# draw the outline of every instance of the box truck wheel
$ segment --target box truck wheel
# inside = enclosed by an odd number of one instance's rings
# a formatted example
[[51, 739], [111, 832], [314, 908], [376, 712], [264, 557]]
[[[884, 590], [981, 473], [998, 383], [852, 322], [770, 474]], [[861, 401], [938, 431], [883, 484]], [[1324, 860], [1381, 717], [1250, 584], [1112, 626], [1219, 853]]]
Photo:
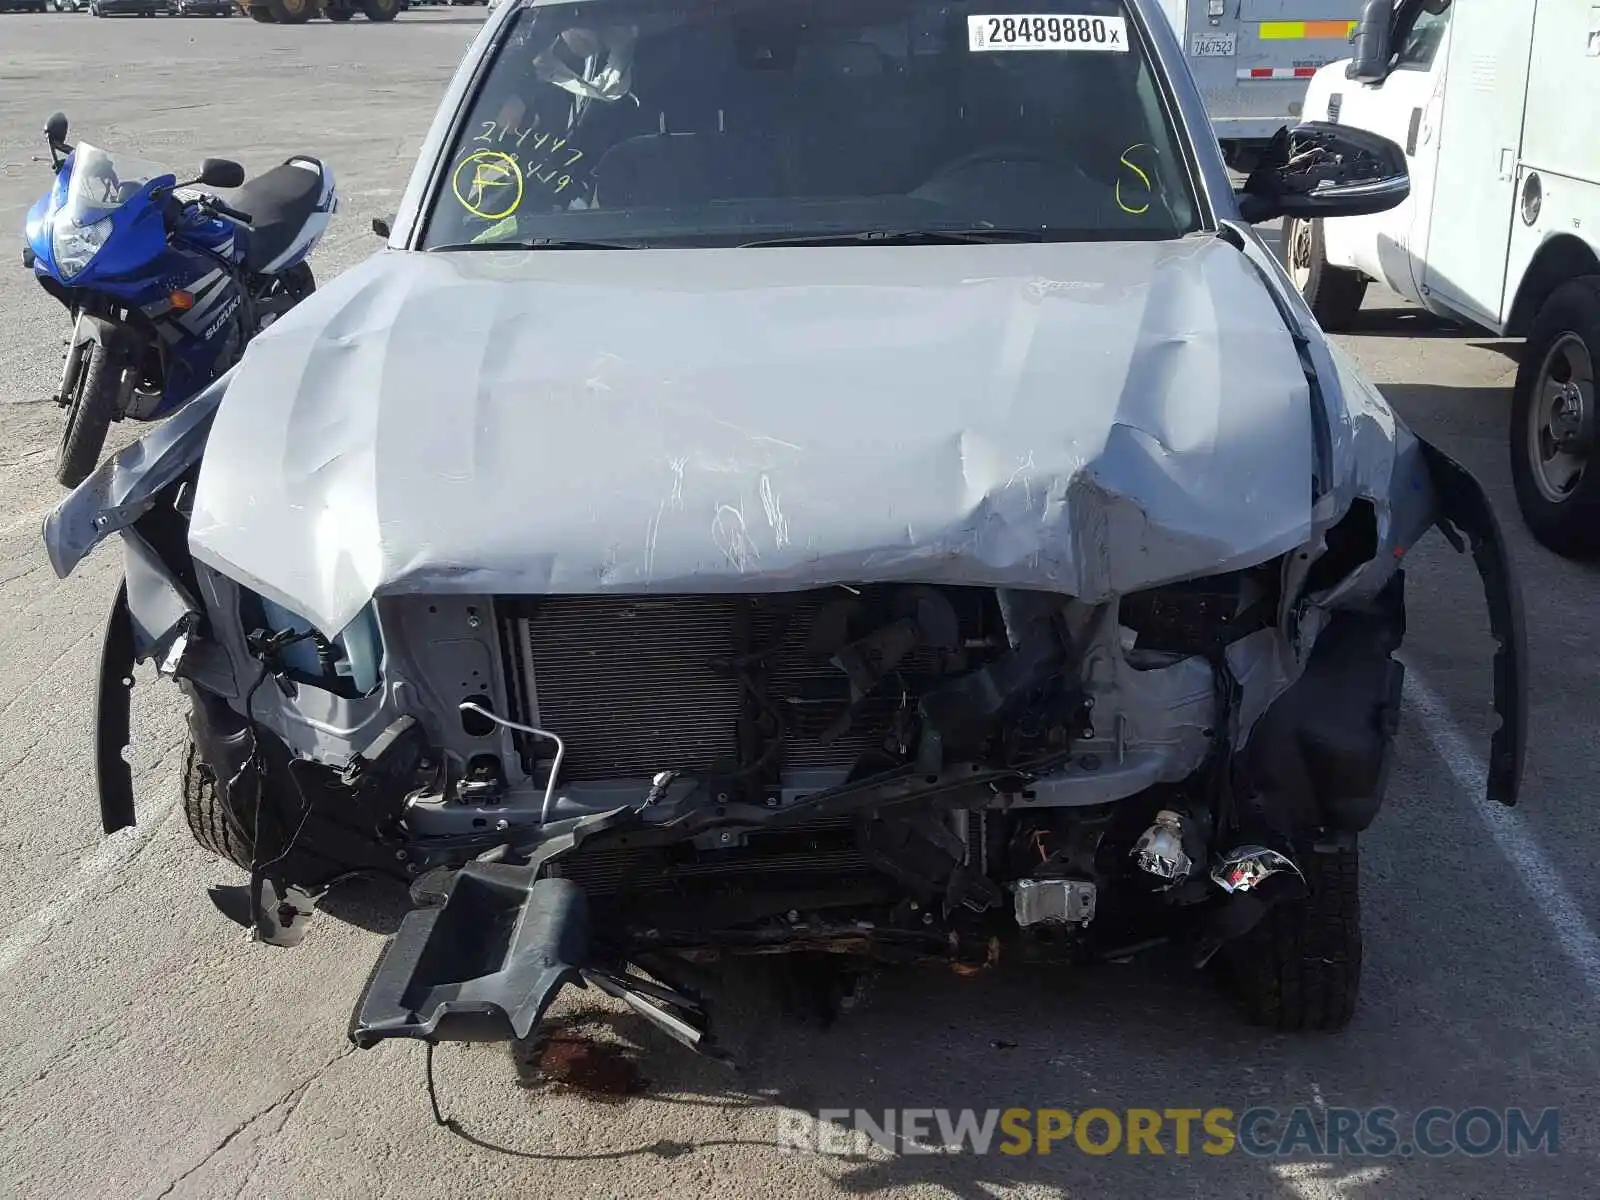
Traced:
[[1330, 265], [1326, 259], [1322, 221], [1285, 217], [1281, 239], [1281, 258], [1285, 267], [1323, 329], [1330, 332], [1344, 331], [1351, 327], [1364, 299], [1368, 281], [1360, 272]]
[[1568, 281], [1553, 293], [1538, 312], [1525, 345], [1513, 395], [1511, 439], [1513, 484], [1524, 519], [1537, 540], [1560, 555], [1577, 558], [1600, 554], [1600, 464], [1594, 461], [1597, 421], [1596, 363], [1600, 363], [1600, 275]]

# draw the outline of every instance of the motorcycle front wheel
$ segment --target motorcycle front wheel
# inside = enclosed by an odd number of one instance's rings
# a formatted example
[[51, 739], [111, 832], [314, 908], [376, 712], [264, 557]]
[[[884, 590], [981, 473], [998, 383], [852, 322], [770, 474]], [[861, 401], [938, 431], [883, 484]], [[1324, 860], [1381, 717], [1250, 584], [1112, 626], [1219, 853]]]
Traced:
[[123, 376], [123, 366], [103, 345], [96, 343], [84, 347], [83, 354], [86, 361], [79, 370], [77, 383], [70, 403], [57, 457], [56, 478], [63, 487], [74, 488], [94, 470], [114, 416]]

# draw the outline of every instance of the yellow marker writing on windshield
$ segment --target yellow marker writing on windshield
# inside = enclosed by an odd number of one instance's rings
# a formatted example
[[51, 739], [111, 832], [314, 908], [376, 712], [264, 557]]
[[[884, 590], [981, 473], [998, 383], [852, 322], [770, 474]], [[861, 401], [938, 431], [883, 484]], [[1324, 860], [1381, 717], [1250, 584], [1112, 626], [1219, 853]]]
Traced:
[[[1119, 159], [1120, 164], [1133, 172], [1139, 179], [1148, 195], [1154, 191], [1153, 181], [1147, 173], [1128, 157], [1138, 149], [1149, 148], [1146, 144], [1135, 144], [1124, 151]], [[1119, 176], [1116, 184], [1115, 193], [1116, 202], [1121, 210], [1131, 215], [1142, 215], [1150, 210], [1150, 202], [1147, 198], [1141, 207], [1132, 207], [1124, 200], [1122, 192], [1122, 181]]]
[[[522, 172], [516, 159], [503, 152], [491, 150], [479, 150], [467, 156], [457, 167], [452, 178], [452, 189], [457, 200], [472, 215], [488, 221], [500, 221], [514, 213], [522, 202], [524, 191]], [[509, 200], [489, 199], [501, 195], [508, 196]], [[501, 203], [503, 207], [495, 208], [490, 205]]]

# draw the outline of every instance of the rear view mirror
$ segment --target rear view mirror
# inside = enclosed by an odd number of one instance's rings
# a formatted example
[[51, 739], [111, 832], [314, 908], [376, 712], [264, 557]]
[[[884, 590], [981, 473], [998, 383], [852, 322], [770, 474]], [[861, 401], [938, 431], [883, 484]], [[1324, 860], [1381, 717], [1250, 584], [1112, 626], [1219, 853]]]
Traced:
[[47, 120], [44, 131], [51, 146], [59, 146], [65, 143], [69, 129], [68, 119], [64, 113], [58, 111], [52, 114]]
[[1367, 0], [1361, 19], [1352, 37], [1354, 49], [1345, 73], [1347, 78], [1364, 83], [1379, 83], [1388, 76], [1391, 57], [1391, 21], [1393, 17], [1393, 0]]
[[234, 188], [241, 186], [245, 180], [245, 173], [243, 167], [235, 161], [219, 158], [205, 158], [202, 163], [198, 183], [209, 187]]
[[1322, 122], [1309, 122], [1279, 131], [1264, 155], [1260, 166], [1249, 176], [1239, 194], [1240, 216], [1253, 224], [1283, 216], [1309, 219], [1368, 215], [1389, 211], [1409, 197], [1410, 181], [1403, 150], [1391, 140], [1370, 132]]

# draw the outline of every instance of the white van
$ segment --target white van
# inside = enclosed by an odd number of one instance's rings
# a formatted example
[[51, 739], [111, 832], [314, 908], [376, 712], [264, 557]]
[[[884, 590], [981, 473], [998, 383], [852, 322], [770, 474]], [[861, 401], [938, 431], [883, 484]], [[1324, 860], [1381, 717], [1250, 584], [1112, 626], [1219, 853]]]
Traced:
[[1327, 222], [1287, 221], [1283, 240], [1285, 263], [1325, 329], [1349, 328], [1373, 279], [1433, 312], [1503, 336], [1525, 338], [1514, 396], [1511, 436], [1513, 475], [1520, 507], [1535, 537], [1555, 551], [1572, 556], [1600, 553], [1600, 461], [1596, 461], [1596, 364], [1600, 362], [1600, 9], [1595, 0], [1395, 0], [1372, 0], [1360, 31], [1355, 58], [1320, 69], [1308, 87], [1305, 116], [1381, 133], [1405, 148], [1413, 186], [1409, 201], [1380, 215]]

